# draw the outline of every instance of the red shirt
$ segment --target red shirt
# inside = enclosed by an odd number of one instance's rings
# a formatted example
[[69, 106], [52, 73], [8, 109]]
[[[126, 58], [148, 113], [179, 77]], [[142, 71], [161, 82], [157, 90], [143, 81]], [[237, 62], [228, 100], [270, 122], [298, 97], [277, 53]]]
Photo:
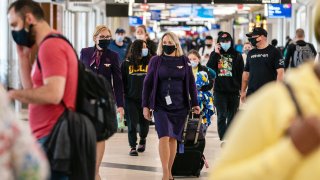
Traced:
[[[41, 72], [38, 67], [36, 61], [33, 65], [31, 76], [32, 76], [33, 88], [37, 88], [43, 86], [43, 79], [54, 76], [61, 76], [66, 78], [65, 92], [64, 93], [63, 100], [68, 108], [75, 109], [78, 75], [78, 61], [73, 49], [65, 40], [57, 38], [49, 38], [42, 43], [39, 48], [38, 57], [40, 61], [41, 67]], [[31, 129], [36, 138], [39, 139], [46, 136], [50, 134], [59, 117], [61, 116], [64, 111], [65, 107], [61, 104], [57, 105], [51, 104], [42, 105], [36, 104], [29, 104], [29, 117]]]

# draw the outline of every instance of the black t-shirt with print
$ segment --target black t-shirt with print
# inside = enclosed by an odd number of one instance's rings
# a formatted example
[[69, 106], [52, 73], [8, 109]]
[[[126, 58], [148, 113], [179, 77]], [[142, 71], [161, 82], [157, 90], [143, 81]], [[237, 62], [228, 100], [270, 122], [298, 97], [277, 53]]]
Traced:
[[277, 69], [282, 68], [284, 68], [284, 61], [282, 57], [281, 52], [273, 46], [271, 45], [270, 45], [264, 49], [254, 49], [249, 52], [247, 58], [247, 62], [244, 71], [249, 72], [249, 77], [248, 90], [247, 95], [249, 95], [253, 93], [267, 83], [273, 81], [277, 79]]

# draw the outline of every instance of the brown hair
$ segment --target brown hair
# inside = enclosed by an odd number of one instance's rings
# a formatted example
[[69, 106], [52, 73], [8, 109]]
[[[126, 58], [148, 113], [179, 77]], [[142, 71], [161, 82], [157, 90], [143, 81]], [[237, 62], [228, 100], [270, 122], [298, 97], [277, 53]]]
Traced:
[[35, 2], [32, 0], [17, 0], [10, 5], [8, 9], [8, 13], [11, 9], [15, 9], [14, 10], [20, 17], [25, 18], [25, 16], [27, 13], [31, 13], [37, 20], [43, 20], [45, 15], [44, 16], [44, 12], [39, 3]]
[[147, 34], [147, 30], [145, 25], [140, 25], [136, 27], [138, 28], [142, 28], [144, 30], [145, 34]]
[[187, 55], [188, 56], [191, 54], [195, 55], [199, 60], [201, 60], [201, 56], [200, 56], [199, 52], [194, 49], [193, 49], [189, 51]]
[[107, 30], [109, 33], [111, 37], [111, 34], [112, 36], [111, 31], [107, 26], [103, 25], [99, 25], [97, 26], [96, 26], [93, 36], [93, 41], [95, 41], [95, 39], [102, 31]]

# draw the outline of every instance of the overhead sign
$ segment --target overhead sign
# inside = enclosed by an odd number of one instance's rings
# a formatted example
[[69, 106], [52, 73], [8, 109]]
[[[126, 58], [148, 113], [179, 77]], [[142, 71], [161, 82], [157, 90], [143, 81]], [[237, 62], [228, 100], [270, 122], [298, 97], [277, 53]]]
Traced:
[[291, 4], [291, 0], [214, 0], [214, 3], [217, 4], [260, 4], [273, 3], [280, 4], [278, 3], [287, 4]]
[[134, 16], [130, 16], [129, 19], [129, 25], [132, 26], [138, 26], [143, 24], [143, 19], [140, 17]]
[[291, 18], [292, 12], [292, 5], [290, 4], [269, 4], [268, 6], [267, 13], [267, 17], [270, 18]]
[[[147, 0], [146, 2], [149, 3], [158, 3], [175, 4], [182, 4], [180, 3], [187, 4], [211, 4], [212, 2], [212, 0]], [[135, 0], [135, 3], [145, 3], [145, 1], [146, 0]]]
[[151, 13], [151, 20], [160, 21], [161, 19], [161, 10], [152, 10]]

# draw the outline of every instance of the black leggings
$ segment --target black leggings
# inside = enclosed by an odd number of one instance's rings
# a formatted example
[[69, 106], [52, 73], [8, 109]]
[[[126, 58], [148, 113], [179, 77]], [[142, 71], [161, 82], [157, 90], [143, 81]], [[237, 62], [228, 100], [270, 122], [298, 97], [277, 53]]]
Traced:
[[150, 122], [144, 118], [143, 114], [143, 110], [141, 102], [128, 99], [126, 99], [125, 102], [125, 108], [127, 120], [128, 130], [128, 138], [130, 147], [134, 148], [137, 144], [137, 125], [139, 124], [139, 130], [140, 142], [141, 140], [145, 142], [145, 140], [147, 137], [149, 130], [149, 124]]
[[218, 93], [216, 92], [214, 96], [215, 98], [215, 105], [217, 110], [217, 114], [218, 132], [220, 140], [223, 140], [225, 133], [230, 125], [234, 117], [238, 110], [240, 99], [239, 95], [235, 94], [228, 94]]

